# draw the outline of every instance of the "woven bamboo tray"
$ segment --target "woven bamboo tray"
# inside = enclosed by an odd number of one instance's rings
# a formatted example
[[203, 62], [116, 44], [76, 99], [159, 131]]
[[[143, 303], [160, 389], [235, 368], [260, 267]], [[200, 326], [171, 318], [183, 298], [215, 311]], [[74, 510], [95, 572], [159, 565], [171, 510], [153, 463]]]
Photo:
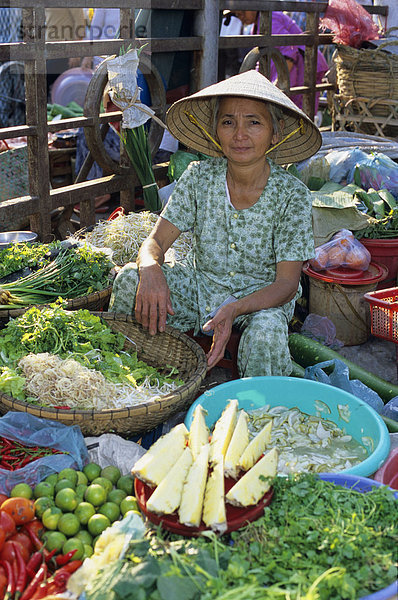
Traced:
[[[86, 309], [92, 311], [96, 311], [107, 310], [113, 286], [111, 285], [102, 290], [94, 292], [88, 295], [68, 300], [64, 310], [73, 310]], [[11, 318], [15, 318], [23, 314], [30, 306], [19, 309], [0, 309], [0, 326], [5, 324]], [[42, 304], [37, 306], [43, 306]]]
[[101, 317], [112, 330], [121, 333], [134, 342], [135, 346], [126, 339], [125, 350], [136, 350], [139, 358], [160, 371], [168, 365], [178, 368], [178, 377], [186, 383], [158, 400], [126, 408], [100, 411], [90, 410], [66, 410], [40, 407], [21, 401], [16, 400], [6, 394], [0, 394], [0, 415], [9, 411], [27, 412], [38, 417], [59, 421], [67, 425], [79, 425], [84, 436], [97, 436], [107, 432], [127, 436], [145, 433], [165, 421], [173, 414], [189, 407], [206, 375], [207, 365], [205, 355], [201, 347], [187, 336], [170, 326], [166, 326], [166, 331], [152, 336], [130, 316], [113, 313], [92, 312], [97, 316]]

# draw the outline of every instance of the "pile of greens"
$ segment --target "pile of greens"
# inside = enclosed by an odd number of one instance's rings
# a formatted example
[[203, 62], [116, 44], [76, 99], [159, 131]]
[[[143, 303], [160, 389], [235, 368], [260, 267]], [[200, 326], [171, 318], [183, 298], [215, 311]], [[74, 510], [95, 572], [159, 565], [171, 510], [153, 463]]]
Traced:
[[119, 332], [115, 332], [97, 316], [84, 309], [75, 311], [65, 311], [61, 302], [52, 304], [47, 308], [32, 307], [22, 315], [9, 321], [0, 332], [0, 391], [20, 400], [33, 400], [24, 396], [24, 379], [20, 374], [18, 363], [20, 359], [30, 353], [37, 354], [46, 352], [58, 355], [61, 359], [71, 358], [88, 368], [100, 371], [109, 382], [125, 384], [136, 387], [149, 379], [149, 383], [154, 385], [173, 382], [181, 386], [183, 382], [173, 379], [174, 371], [170, 366], [168, 374], [161, 374], [153, 367], [138, 359], [136, 352], [123, 350], [126, 342], [125, 336]]
[[87, 295], [95, 291], [99, 291], [111, 284], [110, 273], [113, 265], [106, 253], [93, 250], [88, 244], [76, 247], [61, 248], [55, 259], [36, 271], [14, 282], [1, 285], [0, 294], [0, 308], [6, 309], [17, 308], [34, 304], [44, 304], [55, 301], [58, 297], [72, 299]]
[[35, 243], [27, 242], [28, 243], [13, 244], [6, 248], [0, 251], [0, 280], [10, 274], [27, 267], [34, 269], [43, 267], [49, 263], [51, 259], [49, 252], [60, 245], [60, 242], [54, 242], [50, 244]]
[[328, 600], [332, 598], [356, 600], [390, 585], [396, 577], [396, 551], [398, 540], [397, 501], [388, 487], [375, 487], [368, 494], [320, 480], [313, 474], [302, 474], [294, 476], [276, 478], [274, 482], [274, 497], [261, 518], [238, 531], [219, 539], [212, 532], [201, 538], [182, 539], [156, 531], [149, 532], [146, 539], [133, 542], [124, 558], [100, 570], [88, 584], [85, 591], [86, 600], [237, 600]]

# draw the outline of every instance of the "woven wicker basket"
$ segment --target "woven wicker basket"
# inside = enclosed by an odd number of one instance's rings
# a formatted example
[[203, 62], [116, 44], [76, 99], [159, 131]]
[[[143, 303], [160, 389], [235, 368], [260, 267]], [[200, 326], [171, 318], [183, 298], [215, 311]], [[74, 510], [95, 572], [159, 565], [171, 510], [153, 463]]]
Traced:
[[[113, 286], [112, 285], [100, 291], [97, 291], [87, 295], [73, 299], [68, 300], [64, 310], [72, 310], [87, 309], [91, 311], [96, 311], [107, 310]], [[19, 309], [0, 309], [0, 327], [4, 325], [11, 318], [15, 318], [23, 314], [30, 306]]]
[[[359, 113], [364, 109], [359, 105], [355, 108], [356, 99], [363, 99], [368, 104], [373, 100], [378, 99], [378, 102], [372, 102], [371, 116], [382, 119], [390, 117], [390, 107], [387, 102], [383, 106], [383, 101], [398, 101], [398, 55], [383, 51], [383, 43], [376, 49], [357, 49], [342, 45], [337, 45], [333, 58], [336, 68], [337, 84], [340, 98], [345, 102], [352, 101], [355, 111]], [[391, 127], [385, 131], [386, 135], [394, 136], [397, 132], [397, 127]], [[375, 133], [375, 127], [370, 124], [366, 125], [367, 133]], [[398, 43], [389, 41], [386, 45]]]
[[185, 383], [173, 392], [164, 396], [159, 400], [145, 403], [127, 408], [100, 411], [90, 410], [66, 410], [40, 407], [18, 400], [4, 394], [0, 394], [0, 415], [10, 411], [27, 412], [36, 416], [62, 422], [68, 425], [79, 425], [84, 436], [96, 436], [106, 433], [115, 433], [126, 436], [140, 434], [150, 430], [166, 420], [175, 413], [189, 407], [206, 375], [207, 365], [205, 355], [201, 347], [186, 335], [167, 325], [165, 332], [152, 336], [129, 315], [119, 315], [115, 313], [94, 313], [106, 322], [113, 331], [120, 332], [135, 343], [135, 346], [126, 340], [125, 350], [136, 350], [139, 358], [160, 371], [168, 365], [178, 368], [178, 375]]

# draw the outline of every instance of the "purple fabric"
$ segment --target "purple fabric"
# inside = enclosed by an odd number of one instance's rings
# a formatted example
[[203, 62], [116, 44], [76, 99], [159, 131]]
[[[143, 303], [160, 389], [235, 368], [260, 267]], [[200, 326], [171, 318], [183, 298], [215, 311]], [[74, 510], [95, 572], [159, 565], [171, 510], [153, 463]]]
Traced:
[[[290, 87], [302, 86], [304, 82], [304, 54], [305, 46], [282, 46], [277, 48], [285, 57], [292, 60], [294, 64], [290, 72]], [[299, 34], [303, 32], [298, 25], [287, 15], [281, 12], [273, 12], [272, 17], [272, 34]], [[317, 72], [316, 82], [320, 83], [329, 66], [322, 53], [318, 49]], [[274, 83], [277, 79], [277, 69], [271, 60], [270, 80]], [[300, 108], [302, 108], [303, 95], [292, 95], [291, 100]], [[320, 93], [316, 93], [315, 112], [318, 110], [319, 99]], [[252, 34], [259, 31], [259, 16], [257, 22], [254, 26]]]

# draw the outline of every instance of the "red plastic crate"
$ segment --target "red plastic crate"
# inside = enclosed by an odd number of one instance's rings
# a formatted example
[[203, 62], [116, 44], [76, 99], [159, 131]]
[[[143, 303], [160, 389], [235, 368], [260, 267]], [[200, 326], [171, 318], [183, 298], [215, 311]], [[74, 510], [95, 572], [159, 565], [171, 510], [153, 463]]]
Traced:
[[375, 336], [398, 344], [398, 287], [393, 287], [364, 294], [364, 298], [370, 304], [371, 322], [371, 333]]

